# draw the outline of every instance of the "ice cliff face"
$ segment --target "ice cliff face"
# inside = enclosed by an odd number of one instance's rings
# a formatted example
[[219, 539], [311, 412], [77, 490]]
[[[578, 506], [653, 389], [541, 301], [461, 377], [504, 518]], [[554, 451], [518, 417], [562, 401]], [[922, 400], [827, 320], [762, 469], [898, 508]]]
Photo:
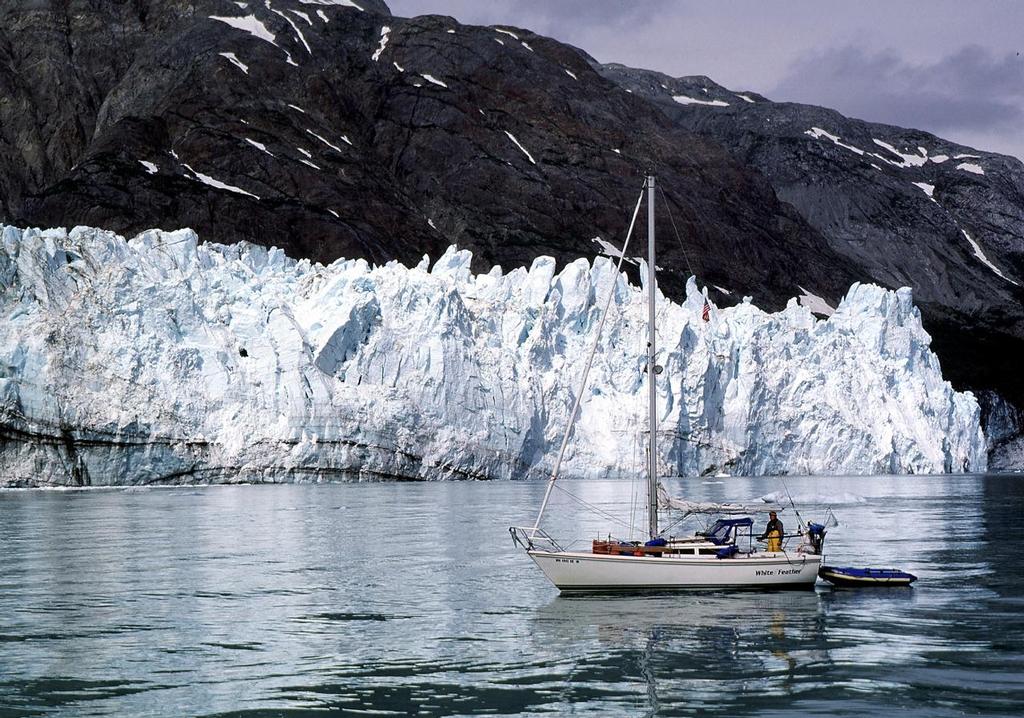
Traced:
[[[130, 240], [96, 229], [24, 230], [3, 226], [0, 257], [0, 478], [9, 485], [358, 478], [539, 478], [551, 465], [600, 316], [601, 297], [616, 293], [562, 473], [573, 476], [618, 476], [643, 466], [645, 298], [606, 259], [578, 260], [556, 274], [554, 260], [541, 257], [528, 269], [472, 275], [469, 252], [451, 249], [431, 266], [426, 258], [416, 267], [340, 260], [326, 267], [252, 245], [198, 244], [193, 232], [148, 231]], [[691, 280], [683, 305], [659, 297], [661, 467], [666, 474], [957, 472], [985, 470], [986, 448], [973, 395], [954, 392], [943, 378], [909, 291], [855, 284], [830, 318], [819, 320], [794, 300], [783, 311], [769, 315], [748, 302], [701, 317], [704, 299]]]

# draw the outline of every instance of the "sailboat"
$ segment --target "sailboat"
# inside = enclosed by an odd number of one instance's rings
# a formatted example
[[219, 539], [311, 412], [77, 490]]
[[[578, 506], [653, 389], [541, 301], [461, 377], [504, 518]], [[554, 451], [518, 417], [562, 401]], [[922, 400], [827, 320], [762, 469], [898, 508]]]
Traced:
[[[781, 511], [781, 507], [694, 503], [671, 498], [657, 480], [657, 378], [661, 368], [656, 366], [655, 259], [655, 176], [648, 175], [636, 206], [619, 260], [620, 271], [645, 191], [647, 195], [648, 253], [647, 262], [648, 333], [646, 375], [648, 384], [647, 479], [646, 491], [649, 539], [644, 543], [607, 538], [593, 540], [589, 551], [565, 549], [540, 526], [558, 475], [597, 346], [597, 340], [588, 359], [556, 460], [534, 526], [509, 528], [513, 540], [522, 547], [550, 581], [562, 592], [611, 592], [676, 591], [698, 589], [813, 589], [822, 560], [824, 526], [808, 522], [807, 531], [799, 531], [805, 542], [796, 550], [787, 550], [785, 540], [769, 542], [767, 551], [754, 544], [752, 515], [770, 510]], [[659, 528], [659, 505], [691, 514], [721, 516], [704, 530], [687, 537], [665, 536]], [[609, 297], [597, 331], [599, 336], [608, 313]]]

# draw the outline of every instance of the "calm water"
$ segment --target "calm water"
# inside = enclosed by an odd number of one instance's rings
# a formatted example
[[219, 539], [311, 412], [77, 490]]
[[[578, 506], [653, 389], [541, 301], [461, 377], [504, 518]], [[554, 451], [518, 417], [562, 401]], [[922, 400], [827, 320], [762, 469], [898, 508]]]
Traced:
[[[211, 487], [67, 492], [0, 492], [0, 716], [250, 716], [535, 714], [610, 715], [874, 715], [887, 712], [924, 716], [1024, 715], [1024, 578], [1022, 572], [1024, 480], [1009, 478], [788, 479], [805, 519], [822, 515], [814, 500], [831, 494], [841, 525], [829, 532], [829, 563], [900, 566], [921, 576], [913, 589], [729, 595], [709, 593], [666, 597], [560, 598], [526, 556], [514, 550], [505, 528], [511, 523], [529, 523], [544, 488], [538, 484], [485, 483]], [[782, 487], [776, 479], [726, 479], [686, 485], [690, 497], [750, 499]], [[563, 496], [551, 508], [553, 534], [593, 536], [607, 524], [571, 514]], [[629, 482], [567, 483], [572, 492], [609, 508], [630, 497]]]

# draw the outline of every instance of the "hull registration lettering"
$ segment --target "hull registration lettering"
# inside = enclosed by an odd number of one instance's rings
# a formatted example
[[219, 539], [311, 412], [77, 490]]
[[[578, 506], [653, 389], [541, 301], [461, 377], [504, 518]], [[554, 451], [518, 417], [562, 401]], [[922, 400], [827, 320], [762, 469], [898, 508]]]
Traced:
[[801, 573], [801, 569], [781, 569], [775, 570], [759, 569], [755, 571], [755, 576], [792, 575], [796, 575]]

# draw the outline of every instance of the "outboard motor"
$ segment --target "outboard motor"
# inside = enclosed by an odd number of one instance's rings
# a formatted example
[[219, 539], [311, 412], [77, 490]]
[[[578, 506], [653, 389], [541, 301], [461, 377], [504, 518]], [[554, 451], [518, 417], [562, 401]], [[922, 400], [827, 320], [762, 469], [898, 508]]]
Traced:
[[823, 544], [826, 532], [824, 525], [812, 522], [808, 522], [808, 542], [810, 545], [812, 553], [822, 555]]

